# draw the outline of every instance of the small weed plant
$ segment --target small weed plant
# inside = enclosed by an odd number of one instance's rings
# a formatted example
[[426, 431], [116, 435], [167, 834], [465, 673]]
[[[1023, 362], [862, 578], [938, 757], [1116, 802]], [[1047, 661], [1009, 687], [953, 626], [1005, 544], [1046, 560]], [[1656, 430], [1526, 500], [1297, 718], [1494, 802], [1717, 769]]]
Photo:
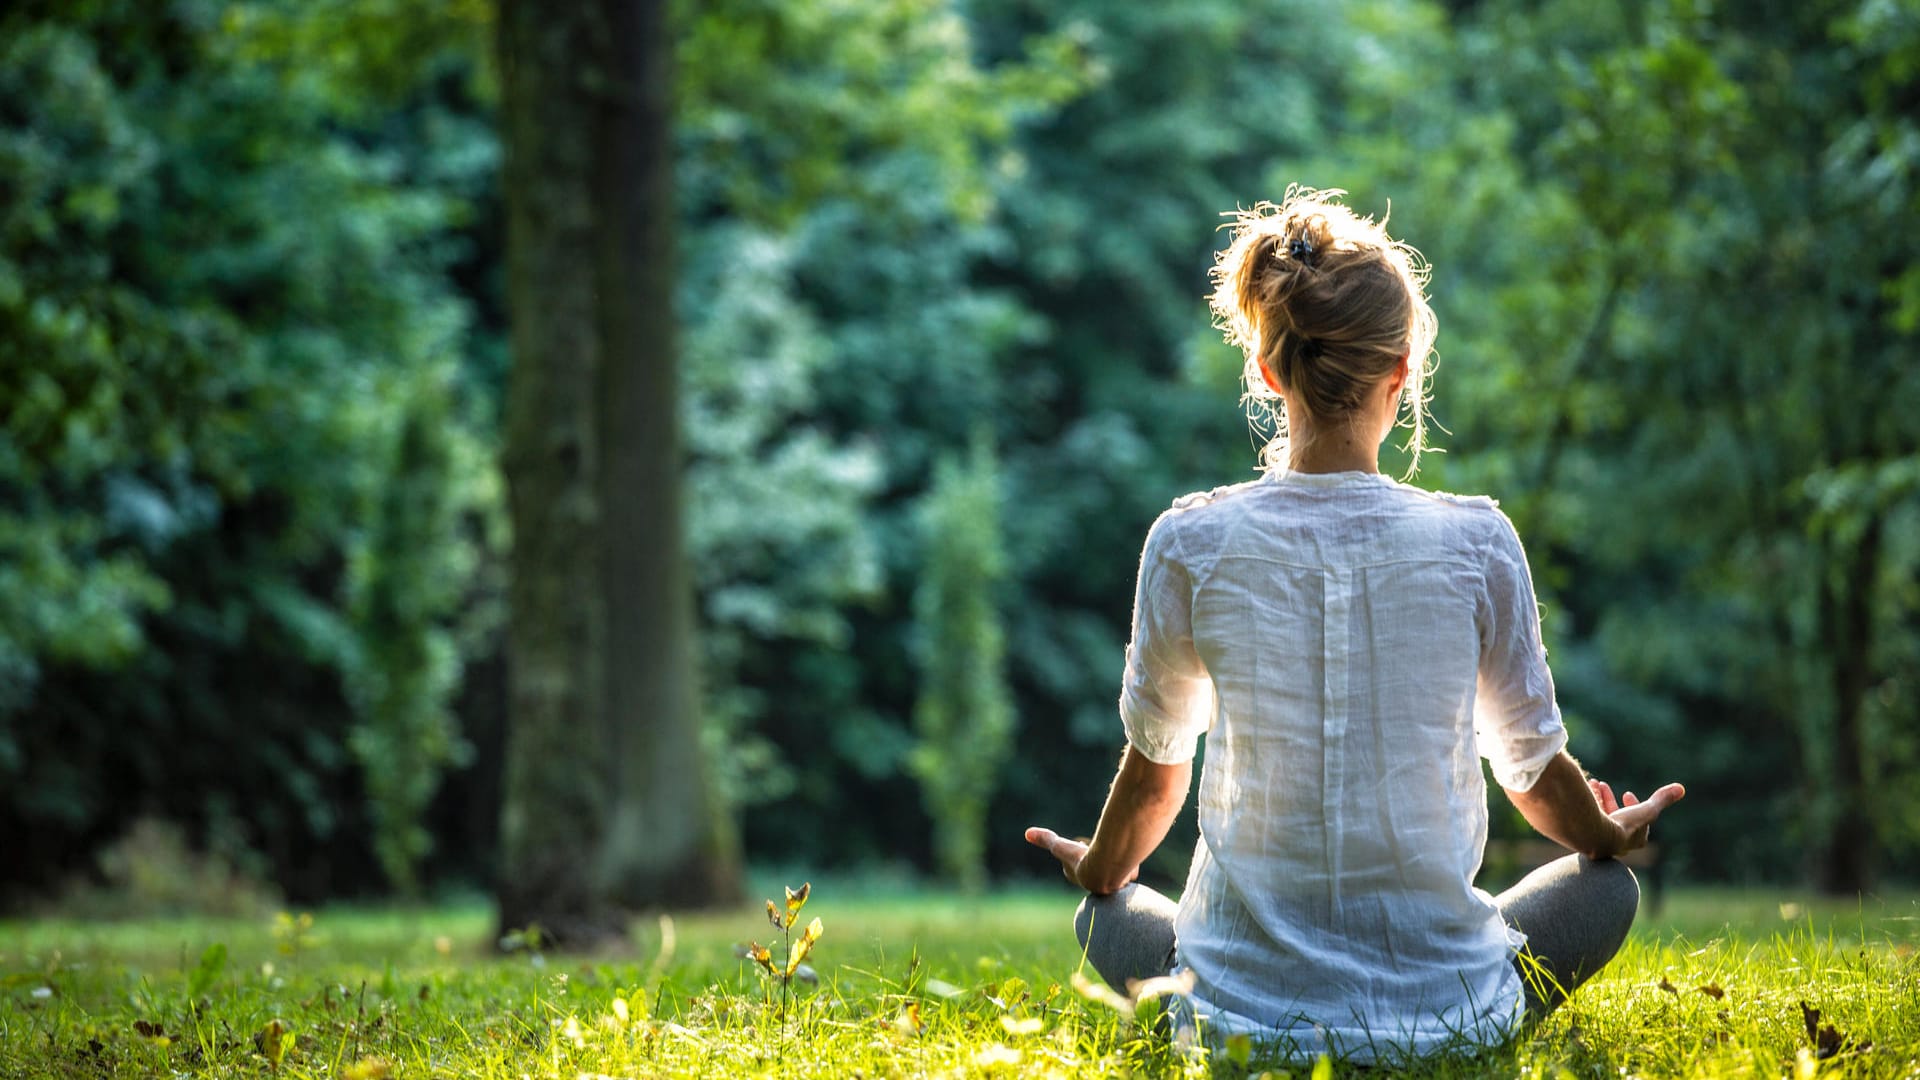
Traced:
[[796, 942], [792, 935], [793, 926], [811, 894], [811, 882], [806, 882], [797, 890], [787, 886], [784, 909], [771, 899], [765, 901], [766, 916], [773, 927], [784, 935], [784, 946], [778, 961], [769, 947], [750, 940], [744, 954], [759, 966], [770, 985], [777, 983], [780, 988], [782, 1023], [784, 1027], [792, 994], [792, 984], [797, 979], [809, 984], [818, 984], [817, 972], [804, 962], [824, 932], [824, 924], [819, 917], [812, 918]]

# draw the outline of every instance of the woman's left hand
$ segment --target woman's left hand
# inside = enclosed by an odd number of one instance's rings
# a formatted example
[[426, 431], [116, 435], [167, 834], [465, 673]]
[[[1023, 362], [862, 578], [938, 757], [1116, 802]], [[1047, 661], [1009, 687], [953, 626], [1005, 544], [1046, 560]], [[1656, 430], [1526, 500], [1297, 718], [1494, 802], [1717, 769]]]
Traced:
[[[1051, 830], [1040, 827], [1029, 827], [1024, 834], [1028, 842], [1047, 851], [1058, 860], [1068, 881], [1091, 892], [1112, 892], [1113, 888], [1097, 888], [1082, 879], [1080, 872], [1089, 850], [1088, 844], [1063, 836]], [[1137, 868], [1125, 876], [1130, 883], [1137, 875]]]
[[1065, 877], [1075, 885], [1080, 885], [1078, 874], [1079, 868], [1088, 850], [1088, 844], [1062, 836], [1052, 830], [1040, 827], [1030, 827], [1025, 832], [1025, 837], [1028, 842], [1047, 851], [1061, 863]]

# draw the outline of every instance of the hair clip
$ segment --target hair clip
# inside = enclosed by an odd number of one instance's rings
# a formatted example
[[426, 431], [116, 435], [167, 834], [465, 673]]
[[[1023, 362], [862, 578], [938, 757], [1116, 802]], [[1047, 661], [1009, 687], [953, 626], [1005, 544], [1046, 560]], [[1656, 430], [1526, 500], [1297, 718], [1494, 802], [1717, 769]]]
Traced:
[[1312, 255], [1314, 251], [1311, 239], [1303, 236], [1292, 239], [1289, 243], [1288, 249], [1290, 256], [1296, 260], [1304, 261]]

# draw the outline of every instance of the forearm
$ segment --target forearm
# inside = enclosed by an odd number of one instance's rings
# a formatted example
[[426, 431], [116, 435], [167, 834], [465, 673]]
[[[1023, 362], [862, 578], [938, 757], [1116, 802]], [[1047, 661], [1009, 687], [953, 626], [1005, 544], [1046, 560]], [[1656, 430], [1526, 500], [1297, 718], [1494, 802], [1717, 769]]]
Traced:
[[1125, 750], [1094, 835], [1077, 874], [1081, 885], [1097, 895], [1117, 891], [1133, 878], [1141, 864], [1163, 840], [1185, 801], [1191, 782], [1191, 762], [1165, 766], [1152, 761], [1129, 745]]
[[1532, 826], [1543, 835], [1568, 848], [1594, 858], [1610, 857], [1625, 849], [1626, 831], [1602, 810], [1587, 782], [1584, 772], [1575, 760], [1562, 749], [1550, 762], [1534, 786], [1523, 792], [1506, 790], [1507, 796]]

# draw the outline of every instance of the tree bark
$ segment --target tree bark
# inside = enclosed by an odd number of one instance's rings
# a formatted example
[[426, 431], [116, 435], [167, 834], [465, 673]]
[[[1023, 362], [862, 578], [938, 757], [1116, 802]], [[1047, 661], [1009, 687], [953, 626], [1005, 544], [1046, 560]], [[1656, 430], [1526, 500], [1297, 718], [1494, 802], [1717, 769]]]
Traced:
[[626, 908], [727, 900], [738, 879], [731, 831], [715, 809], [700, 756], [690, 586], [683, 550], [673, 309], [670, 95], [663, 3], [630, 0], [502, 1], [499, 24], [506, 167], [508, 297], [514, 365], [508, 393], [504, 461], [514, 538], [508, 645], [510, 711], [498, 900], [502, 930], [538, 924], [552, 943], [583, 945], [622, 934]]
[[602, 465], [598, 485], [605, 524], [602, 571], [607, 595], [605, 694], [613, 775], [611, 818], [596, 873], [611, 896], [630, 906], [700, 906], [739, 897], [738, 851], [704, 766], [699, 722], [692, 581], [685, 546], [678, 406], [673, 176], [671, 42], [664, 0], [601, 0], [608, 32], [603, 57], [608, 83], [596, 109], [598, 243], [594, 250], [604, 353], [599, 390]]
[[1832, 797], [1836, 806], [1819, 854], [1818, 884], [1823, 892], [1835, 895], [1857, 895], [1873, 885], [1872, 856], [1877, 847], [1865, 778], [1866, 755], [1864, 709], [1872, 678], [1873, 595], [1879, 568], [1882, 518], [1876, 509], [1850, 552], [1835, 551], [1823, 611], [1828, 615], [1834, 702]]

